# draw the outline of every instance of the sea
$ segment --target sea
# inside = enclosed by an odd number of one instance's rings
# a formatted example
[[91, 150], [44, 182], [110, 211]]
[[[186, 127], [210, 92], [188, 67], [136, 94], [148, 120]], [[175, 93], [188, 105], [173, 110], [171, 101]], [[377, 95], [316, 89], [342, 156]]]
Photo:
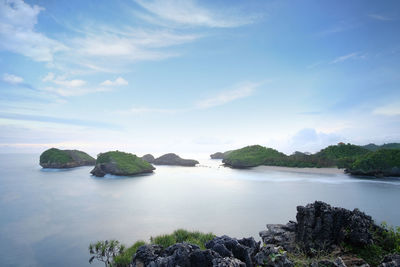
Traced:
[[249, 169], [233, 169], [221, 166], [221, 160], [211, 160], [206, 157], [198, 158], [200, 164], [195, 167], [157, 166], [154, 173], [132, 177], [107, 176], [102, 178], [93, 177], [90, 172], [93, 167], [82, 167], [64, 170], [54, 170], [42, 169], [38, 164], [39, 154], [0, 154], [0, 266], [104, 266], [98, 262], [90, 265], [88, 247], [90, 243], [102, 240], [116, 239], [128, 246], [138, 240], [149, 241], [151, 236], [170, 233], [176, 229], [181, 228], [240, 238], [253, 236], [256, 240], [260, 240], [258, 233], [266, 228], [266, 224], [277, 223], [285, 223], [296, 218], [296, 207], [320, 200], [336, 206], [352, 209], [357, 208], [371, 216], [377, 223], [386, 222], [390, 225], [400, 226], [400, 178], [378, 178], [353, 177], [336, 170], [318, 169], [314, 170], [260, 167]]

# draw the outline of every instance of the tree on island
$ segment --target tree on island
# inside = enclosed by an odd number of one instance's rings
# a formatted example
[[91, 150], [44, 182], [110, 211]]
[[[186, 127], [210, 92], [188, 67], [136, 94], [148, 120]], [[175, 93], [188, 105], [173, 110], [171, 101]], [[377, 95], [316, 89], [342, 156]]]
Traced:
[[94, 259], [104, 262], [104, 263], [106, 267], [111, 266], [112, 261], [114, 257], [121, 254], [125, 249], [124, 245], [120, 244], [120, 242], [116, 240], [107, 240], [103, 241], [98, 241], [97, 243], [91, 244], [89, 246], [89, 251], [91, 255], [93, 255], [89, 260], [90, 265], [92, 263]]

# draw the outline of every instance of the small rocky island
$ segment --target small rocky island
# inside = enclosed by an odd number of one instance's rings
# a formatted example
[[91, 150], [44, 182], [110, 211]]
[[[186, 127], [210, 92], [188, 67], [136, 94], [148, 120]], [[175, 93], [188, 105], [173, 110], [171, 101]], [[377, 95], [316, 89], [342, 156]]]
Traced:
[[149, 154], [146, 154], [140, 158], [146, 161], [151, 164], [153, 164], [155, 159], [153, 155]]
[[72, 168], [82, 166], [91, 166], [95, 165], [96, 160], [85, 152], [77, 150], [61, 150], [56, 148], [52, 148], [43, 152], [40, 156], [40, 165], [44, 168], [57, 168], [55, 169]]
[[101, 177], [105, 176], [106, 174], [110, 174], [120, 176], [131, 176], [139, 174], [147, 173], [151, 173], [156, 168], [149, 163], [133, 154], [117, 151], [111, 151], [104, 153], [100, 153], [97, 158], [95, 168], [91, 172], [94, 176]]
[[400, 230], [395, 230], [384, 225], [380, 226], [376, 225], [372, 218], [357, 209], [351, 210], [331, 206], [319, 200], [313, 203], [297, 207], [296, 222], [291, 221], [286, 224], [268, 224], [265, 229], [259, 233], [262, 241], [257, 242], [253, 237], [238, 239], [224, 235], [219, 237], [210, 233], [190, 232], [183, 230], [177, 230], [173, 234], [159, 236], [151, 239], [151, 243], [147, 244], [143, 241], [137, 242], [126, 250], [122, 249], [119, 255], [114, 256], [113, 262], [109, 262], [110, 266], [157, 267], [174, 266], [197, 267], [207, 266], [212, 267], [295, 267], [299, 266], [316, 267], [367, 267], [371, 266], [388, 267], [400, 266]]
[[200, 163], [196, 160], [190, 159], [183, 159], [177, 155], [173, 153], [169, 153], [164, 155], [163, 155], [155, 159], [154, 158], [153, 164], [158, 165], [172, 165], [177, 166], [192, 167]]

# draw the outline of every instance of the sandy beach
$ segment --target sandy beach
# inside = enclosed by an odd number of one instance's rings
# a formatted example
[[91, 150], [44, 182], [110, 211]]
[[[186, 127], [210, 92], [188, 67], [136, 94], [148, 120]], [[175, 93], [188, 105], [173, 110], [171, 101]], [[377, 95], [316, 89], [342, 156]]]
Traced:
[[340, 174], [344, 173], [344, 169], [332, 168], [301, 168], [291, 167], [271, 166], [258, 166], [258, 167], [253, 168], [258, 170], [273, 171], [281, 171], [286, 172], [303, 173], [324, 174]]

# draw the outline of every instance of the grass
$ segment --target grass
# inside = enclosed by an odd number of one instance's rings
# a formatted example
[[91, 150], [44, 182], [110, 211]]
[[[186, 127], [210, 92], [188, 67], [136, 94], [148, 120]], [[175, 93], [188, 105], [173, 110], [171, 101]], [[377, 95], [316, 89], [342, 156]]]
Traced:
[[[170, 234], [166, 234], [153, 237], [150, 238], [150, 244], [156, 244], [166, 248], [176, 243], [180, 243], [184, 242], [197, 245], [202, 249], [205, 249], [205, 243], [213, 239], [215, 235], [211, 233], [204, 233], [197, 231], [188, 231], [183, 229], [179, 229]], [[112, 266], [120, 267], [129, 266], [130, 262], [132, 261], [132, 257], [136, 252], [139, 247], [145, 245], [147, 242], [141, 240], [136, 242], [114, 258]]]
[[344, 248], [348, 251], [355, 254], [364, 260], [372, 266], [378, 266], [383, 259], [385, 255], [395, 253], [400, 253], [400, 227], [396, 227], [388, 226], [385, 222], [381, 224], [383, 231], [376, 229], [372, 231], [374, 243], [370, 245], [363, 247], [355, 247], [344, 243]]
[[117, 151], [112, 151], [108, 152], [99, 154], [97, 159], [96, 164], [107, 163], [113, 162], [117, 164], [118, 169], [119, 169], [125, 173], [132, 174], [138, 173], [147, 170], [152, 170], [153, 166], [149, 163], [145, 161], [133, 154]]

